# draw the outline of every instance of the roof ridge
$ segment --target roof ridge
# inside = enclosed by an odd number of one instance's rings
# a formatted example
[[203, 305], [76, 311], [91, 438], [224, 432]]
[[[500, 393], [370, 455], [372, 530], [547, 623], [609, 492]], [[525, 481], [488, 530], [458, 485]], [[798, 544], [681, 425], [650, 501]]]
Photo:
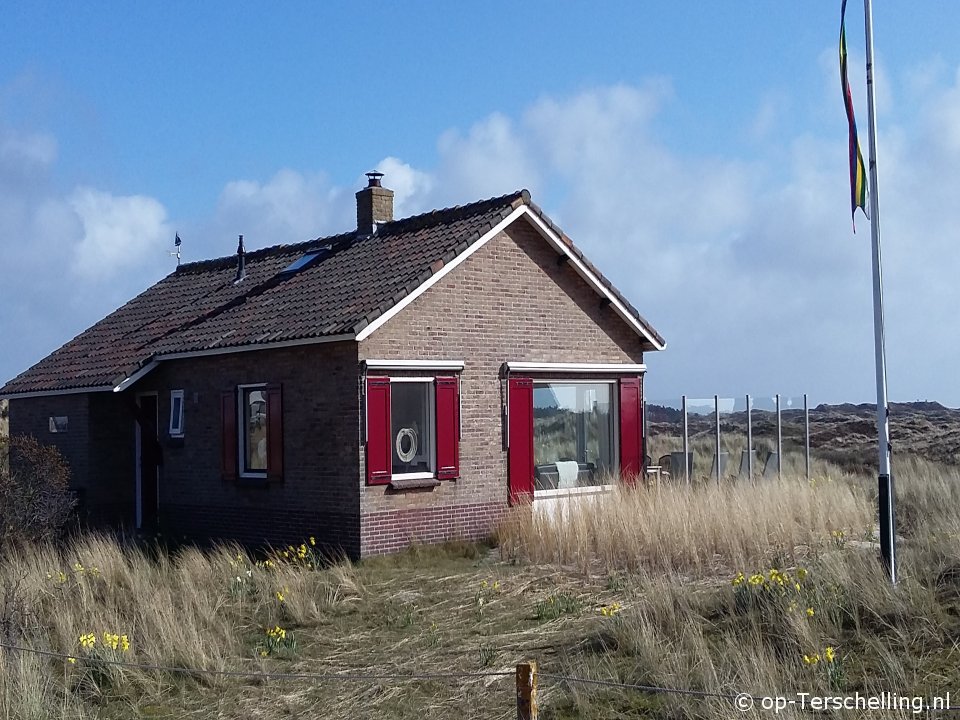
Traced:
[[[245, 256], [247, 260], [256, 260], [276, 253], [281, 250], [285, 253], [303, 252], [314, 246], [329, 244], [339, 244], [354, 239], [356, 235], [355, 231], [351, 231], [289, 244], [282, 243], [246, 252]], [[235, 267], [237, 254], [233, 253], [229, 255], [195, 261], [181, 264], [175, 272], [179, 273], [218, 269], [229, 267]]]
[[[505, 204], [509, 201], [516, 208], [518, 200], [530, 204], [530, 192], [524, 188], [513, 192], [460, 205], [449, 206], [445, 208], [436, 209], [394, 220], [380, 225], [385, 230], [402, 230], [405, 226], [414, 225], [429, 220], [442, 221], [445, 216], [457, 213], [469, 214], [499, 204]], [[306, 251], [312, 245], [343, 242], [357, 238], [359, 234], [354, 230], [327, 236], [319, 237], [297, 243], [274, 245], [247, 252], [245, 257], [249, 260], [255, 260], [281, 251], [288, 252]], [[175, 273], [184, 273], [211, 270], [224, 269], [235, 266], [236, 253], [184, 263], [177, 267]]]

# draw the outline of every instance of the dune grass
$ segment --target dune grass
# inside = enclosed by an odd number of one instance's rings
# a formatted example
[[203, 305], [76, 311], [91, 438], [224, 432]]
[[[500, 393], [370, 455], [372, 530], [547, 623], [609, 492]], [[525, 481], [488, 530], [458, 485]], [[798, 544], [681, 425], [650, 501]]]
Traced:
[[[463, 543], [352, 563], [321, 564], [308, 543], [258, 559], [231, 545], [208, 551], [188, 548], [172, 553], [120, 543], [113, 538], [88, 534], [60, 547], [37, 545], [0, 557], [0, 641], [70, 655], [76, 662], [0, 650], [0, 718], [363, 717], [515, 717], [512, 670], [521, 659], [537, 659], [546, 674], [725, 693], [860, 692], [888, 691], [929, 695], [960, 683], [960, 520], [956, 512], [960, 483], [956, 470], [914, 460], [897, 465], [901, 540], [901, 582], [895, 589], [886, 582], [874, 542], [875, 481], [836, 474], [819, 478], [625, 489], [550, 511], [520, 507], [500, 528], [498, 549]], [[541, 685], [542, 718], [729, 718], [730, 702], [544, 679]], [[177, 668], [312, 673], [505, 673], [443, 680], [344, 682], [257, 679], [99, 666], [96, 657]], [[85, 648], [80, 637], [91, 634], [97, 642]]]

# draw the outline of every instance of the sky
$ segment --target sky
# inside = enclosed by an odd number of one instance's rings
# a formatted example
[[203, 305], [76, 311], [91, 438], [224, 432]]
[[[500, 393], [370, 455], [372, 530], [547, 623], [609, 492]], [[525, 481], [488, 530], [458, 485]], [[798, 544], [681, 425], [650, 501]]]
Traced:
[[[185, 261], [232, 254], [240, 233], [250, 249], [342, 232], [355, 226], [354, 192], [364, 185], [363, 173], [377, 168], [396, 195], [397, 217], [525, 189], [666, 338], [667, 350], [646, 356], [648, 399], [808, 393], [812, 403], [875, 401], [870, 224], [859, 212], [854, 233], [849, 206], [846, 128], [837, 63], [840, 1], [742, 0], [736, 3], [572, 2], [233, 3], [219, 2], [62, 3], [10, 0], [0, 24], [0, 268], [0, 380], [10, 379], [173, 270], [172, 241], [179, 232]], [[949, 215], [960, 197], [960, 4], [890, 0], [874, 7], [879, 182], [889, 394], [892, 401], [933, 400], [960, 407], [960, 333], [952, 330], [960, 303], [958, 225]], [[850, 77], [863, 147], [867, 142], [863, 8], [850, 0], [847, 24]]]

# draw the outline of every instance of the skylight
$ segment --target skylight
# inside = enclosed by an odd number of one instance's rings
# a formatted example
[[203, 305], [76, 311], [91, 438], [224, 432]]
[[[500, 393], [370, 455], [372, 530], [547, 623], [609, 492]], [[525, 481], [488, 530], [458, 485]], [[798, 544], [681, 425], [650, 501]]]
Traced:
[[287, 274], [296, 272], [302, 269], [315, 259], [321, 254], [321, 251], [312, 251], [314, 252], [309, 252], [303, 255], [281, 271], [281, 274]]

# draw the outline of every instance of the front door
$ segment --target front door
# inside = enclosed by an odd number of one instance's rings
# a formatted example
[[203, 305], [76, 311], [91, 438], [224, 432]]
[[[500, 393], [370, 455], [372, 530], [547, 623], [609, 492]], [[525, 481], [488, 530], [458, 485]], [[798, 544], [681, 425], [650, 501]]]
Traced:
[[157, 395], [142, 395], [137, 398], [138, 405], [137, 422], [137, 506], [136, 510], [137, 528], [151, 531], [157, 527], [160, 448], [158, 440], [158, 408]]

